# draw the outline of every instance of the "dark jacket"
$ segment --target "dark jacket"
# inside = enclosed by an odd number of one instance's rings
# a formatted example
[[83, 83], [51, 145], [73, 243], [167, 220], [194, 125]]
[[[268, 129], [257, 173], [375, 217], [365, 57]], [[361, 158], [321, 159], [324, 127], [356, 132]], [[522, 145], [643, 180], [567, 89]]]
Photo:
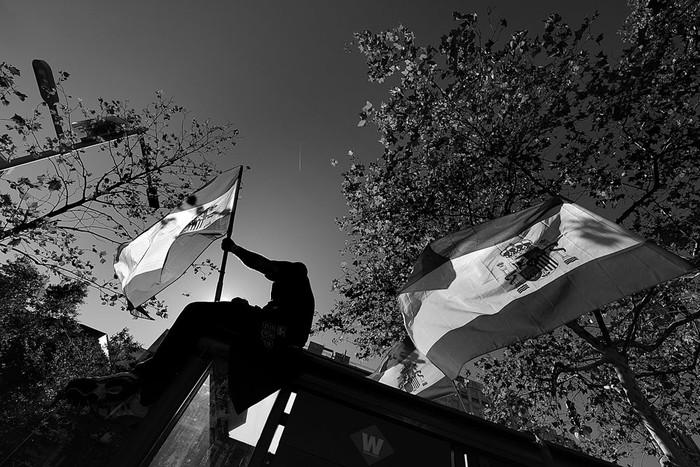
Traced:
[[264, 319], [284, 324], [287, 328], [286, 335], [286, 341], [292, 345], [300, 346], [304, 345], [310, 333], [315, 307], [314, 296], [309, 282], [307, 268], [303, 263], [271, 260], [238, 246], [232, 251], [246, 266], [263, 274], [272, 282], [271, 293], [271, 299], [262, 309]]

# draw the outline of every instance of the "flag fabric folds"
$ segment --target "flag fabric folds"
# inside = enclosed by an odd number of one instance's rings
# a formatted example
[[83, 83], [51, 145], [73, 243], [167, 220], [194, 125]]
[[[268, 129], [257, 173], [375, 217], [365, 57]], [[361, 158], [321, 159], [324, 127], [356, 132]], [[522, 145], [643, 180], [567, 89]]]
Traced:
[[137, 308], [178, 279], [214, 240], [226, 234], [237, 194], [241, 171], [239, 167], [224, 172], [189, 197], [177, 208], [131, 242], [121, 247], [117, 253], [114, 268], [130, 307]]
[[127, 308], [131, 315], [136, 318], [140, 319], [144, 319], [154, 321], [155, 319], [151, 317], [149, 313], [141, 306], [135, 307], [131, 306], [127, 306]]
[[455, 392], [452, 381], [448, 378], [419, 352], [409, 338], [393, 346], [387, 353], [376, 370], [367, 377], [405, 392], [429, 399], [434, 399]]
[[474, 358], [507, 345], [540, 335], [604, 305], [692, 270], [691, 264], [615, 224], [579, 206], [555, 199], [505, 217], [457, 232], [431, 243], [418, 258], [411, 276], [398, 297], [406, 328], [416, 347], [448, 377], [455, 378], [465, 363]]

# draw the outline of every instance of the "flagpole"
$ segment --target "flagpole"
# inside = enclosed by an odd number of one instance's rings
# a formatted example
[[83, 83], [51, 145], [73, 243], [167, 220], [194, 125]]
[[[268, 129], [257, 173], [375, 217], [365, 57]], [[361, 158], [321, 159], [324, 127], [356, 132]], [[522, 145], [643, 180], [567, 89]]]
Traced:
[[[234, 218], [236, 211], [238, 199], [238, 196], [241, 184], [243, 170], [243, 166], [241, 164], [239, 171], [234, 201], [227, 230], [226, 239], [231, 239], [232, 232], [233, 228]], [[228, 251], [224, 249], [220, 270], [219, 280], [218, 281], [214, 301], [219, 302], [222, 294]]]
[[464, 413], [469, 413], [469, 412], [466, 407], [462, 398], [461, 393], [457, 385], [454, 380], [451, 380], [452, 385], [454, 389]]

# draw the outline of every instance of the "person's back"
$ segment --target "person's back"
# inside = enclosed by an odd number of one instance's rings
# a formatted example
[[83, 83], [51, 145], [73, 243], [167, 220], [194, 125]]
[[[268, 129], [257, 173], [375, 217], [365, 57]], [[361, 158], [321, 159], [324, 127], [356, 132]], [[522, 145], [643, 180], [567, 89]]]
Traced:
[[262, 308], [265, 319], [271, 319], [287, 326], [286, 341], [290, 345], [301, 347], [305, 344], [311, 329], [313, 318], [315, 302], [308, 276], [307, 268], [303, 263], [297, 262], [274, 261], [277, 270], [272, 277], [266, 274], [267, 278], [273, 281], [271, 289], [271, 301]]

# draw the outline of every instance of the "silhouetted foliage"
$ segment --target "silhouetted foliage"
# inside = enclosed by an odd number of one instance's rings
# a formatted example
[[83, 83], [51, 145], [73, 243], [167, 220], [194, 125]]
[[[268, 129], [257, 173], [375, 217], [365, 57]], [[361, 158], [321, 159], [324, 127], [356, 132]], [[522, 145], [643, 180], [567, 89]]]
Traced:
[[129, 332], [127, 327], [108, 337], [107, 349], [108, 349], [110, 373], [117, 373], [131, 370], [141, 356], [144, 350], [139, 342], [137, 342]]
[[52, 284], [26, 259], [0, 264], [0, 303], [4, 304], [0, 310], [0, 437], [3, 441], [3, 452], [12, 447], [48, 414], [58, 392], [68, 380], [81, 376], [107, 373], [109, 369], [107, 358], [96, 339], [84, 333], [76, 319], [77, 309], [86, 295], [86, 286], [77, 281]]
[[[228, 152], [235, 142], [237, 131], [228, 125], [218, 125], [193, 119], [186, 109], [165, 97], [162, 91], [157, 92], [155, 101], [139, 113], [124, 102], [99, 98], [97, 109], [90, 109], [79, 99], [74, 98], [64, 90], [69, 73], [59, 71], [57, 77], [59, 102], [57, 113], [64, 131], [60, 139], [45, 130], [46, 104], [42, 103], [28, 114], [3, 118], [6, 132], [0, 135], [0, 158], [9, 161], [26, 156], [38, 157], [49, 150], [63, 153], [32, 165], [37, 176], [21, 176], [15, 171], [7, 171], [0, 176], [0, 253], [28, 257], [37, 265], [59, 275], [86, 280], [100, 289], [104, 303], [115, 304], [121, 296], [111, 277], [95, 277], [95, 265], [111, 260], [119, 244], [131, 240], [157, 219], [164, 215], [217, 173], [213, 157]], [[0, 66], [0, 97], [4, 109], [28, 98], [16, 88], [20, 70], [3, 62]], [[104, 141], [103, 129], [116, 126], [116, 132], [140, 130], [140, 134], [120, 138], [89, 149], [71, 150], [74, 145], [86, 141], [79, 125], [68, 125], [74, 120], [91, 121], [81, 127], [97, 131], [95, 142]]]

